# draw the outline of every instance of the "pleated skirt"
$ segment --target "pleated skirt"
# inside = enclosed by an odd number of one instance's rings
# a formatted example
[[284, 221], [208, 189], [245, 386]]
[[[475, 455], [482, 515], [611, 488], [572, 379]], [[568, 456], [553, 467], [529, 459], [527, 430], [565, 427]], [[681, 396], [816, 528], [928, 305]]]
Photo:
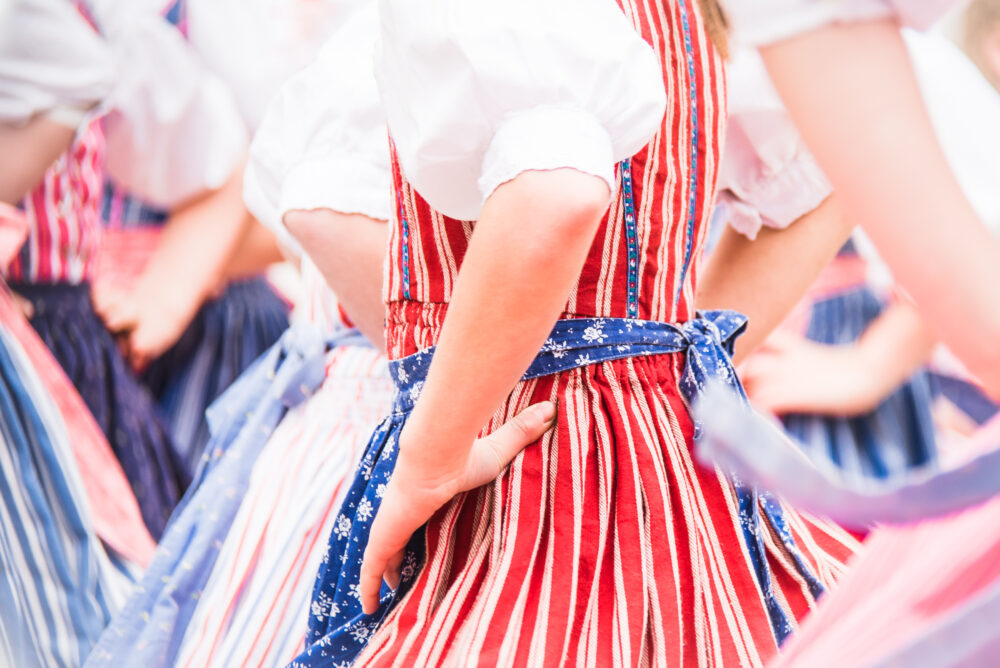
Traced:
[[160, 536], [189, 479], [171, 441], [168, 430], [149, 391], [138, 380], [122, 356], [116, 342], [92, 307], [88, 285], [35, 285], [19, 284], [10, 286], [18, 294], [29, 301], [33, 309], [31, 324], [67, 374], [109, 441], [131, 485], [148, 529], [155, 539]]
[[230, 284], [220, 296], [204, 305], [179, 341], [144, 372], [142, 379], [157, 400], [168, 427], [172, 441], [183, 463], [186, 476], [193, 477], [210, 436], [205, 411], [253, 362], [275, 343], [288, 326], [289, 306], [277, 295], [264, 278], [254, 278]]
[[70, 443], [72, 436], [20, 343], [0, 324], [0, 666], [36, 667], [80, 666], [114, 612], [119, 608], [132, 584], [130, 576], [115, 565], [96, 535], [85, 490]]
[[[931, 412], [933, 397], [929, 374], [920, 370], [868, 414], [847, 418], [843, 417], [794, 414], [783, 416], [782, 420], [787, 431], [801, 443], [810, 457], [830, 461], [849, 475], [862, 478], [888, 478], [934, 463], [937, 457], [934, 426]], [[883, 311], [883, 304], [869, 288], [861, 286], [826, 298], [813, 304], [806, 333], [810, 340], [829, 345], [845, 345], [855, 342]]]
[[[356, 578], [379, 487], [389, 480], [404, 416], [395, 416], [376, 432], [355, 478], [355, 485], [373, 494], [348, 492], [316, 584], [309, 645], [292, 666], [322, 666], [355, 659], [362, 666], [462, 665], [539, 666], [762, 666], [778, 652], [777, 636], [761, 582], [766, 581], [773, 600], [793, 625], [813, 608], [819, 595], [843, 573], [846, 561], [860, 545], [840, 528], [785, 508], [783, 529], [762, 518], [759, 531], [766, 557], [757, 573], [747, 549], [744, 521], [733, 484], [720, 471], [696, 465], [692, 453], [693, 425], [677, 388], [684, 357], [663, 355], [606, 362], [520, 383], [486, 429], [492, 430], [526, 407], [541, 400], [559, 399], [557, 425], [538, 442], [528, 446], [494, 482], [459, 496], [442, 508], [411, 542], [399, 592], [385, 594], [379, 617], [351, 617], [359, 609]], [[789, 551], [782, 530], [793, 537], [798, 551]], [[760, 506], [745, 512], [768, 515], [763, 497]]]

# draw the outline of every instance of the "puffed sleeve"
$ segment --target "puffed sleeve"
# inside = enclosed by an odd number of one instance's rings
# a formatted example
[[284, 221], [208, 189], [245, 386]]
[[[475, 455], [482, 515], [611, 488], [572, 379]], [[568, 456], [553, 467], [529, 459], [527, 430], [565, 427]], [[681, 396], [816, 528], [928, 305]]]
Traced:
[[286, 82], [268, 108], [251, 145], [249, 162], [244, 175], [244, 198], [249, 210], [293, 251], [302, 252], [281, 221], [285, 212], [296, 209], [307, 210], [325, 208], [345, 213], [360, 213], [376, 219], [388, 219], [392, 213], [391, 174], [386, 123], [372, 69], [374, 45], [378, 30], [376, 3], [370, 3], [355, 14], [328, 40], [313, 63]]
[[90, 6], [113, 55], [116, 71], [115, 86], [106, 102], [109, 110], [105, 125], [107, 140], [106, 166], [116, 183], [154, 205], [170, 208], [196, 195], [224, 184], [245, 157], [248, 141], [248, 134], [232, 95], [220, 79], [206, 70], [179, 31], [161, 16], [155, 3], [150, 0], [90, 0]]
[[497, 187], [524, 171], [569, 167], [603, 178], [614, 192], [614, 163], [636, 153], [660, 127], [665, 107], [663, 75], [657, 58], [613, 0], [503, 0], [381, 0], [382, 24], [380, 46], [376, 55], [376, 74], [391, 133], [402, 168], [417, 191], [442, 213], [460, 219], [477, 219], [485, 201]]
[[763, 46], [797, 36], [828, 25], [845, 24], [889, 18], [893, 18], [902, 25], [921, 30], [928, 29], [951, 9], [962, 4], [962, 0], [723, 0], [722, 4], [732, 33], [740, 43], [757, 46]]
[[56, 121], [73, 128], [79, 126], [87, 112], [105, 98], [111, 89], [114, 76], [113, 59], [105, 43], [72, 3], [65, 0], [0, 0], [0, 122], [19, 124], [27, 121], [37, 114], [45, 114]]
[[772, 85], [761, 60], [755, 51], [743, 50], [737, 52], [727, 66], [727, 78], [729, 86], [729, 121], [724, 152], [720, 170], [718, 205], [724, 209], [727, 222], [737, 231], [754, 240], [762, 227], [784, 228], [820, 205], [831, 193], [832, 187], [806, 147]]

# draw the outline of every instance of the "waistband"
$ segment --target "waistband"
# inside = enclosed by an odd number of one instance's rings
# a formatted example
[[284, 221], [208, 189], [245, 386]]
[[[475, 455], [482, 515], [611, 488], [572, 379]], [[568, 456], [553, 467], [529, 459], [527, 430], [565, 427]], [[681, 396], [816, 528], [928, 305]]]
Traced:
[[210, 432], [215, 436], [227, 430], [234, 420], [243, 417], [248, 406], [252, 406], [269, 397], [289, 408], [297, 405], [313, 394], [322, 384], [326, 376], [325, 356], [328, 351], [341, 346], [373, 347], [358, 330], [346, 330], [327, 337], [318, 326], [310, 324], [298, 324], [291, 327], [218, 398], [207, 408], [206, 415]]
[[[742, 392], [731, 359], [734, 341], [746, 329], [747, 317], [734, 311], [719, 310], [698, 312], [695, 318], [684, 323], [671, 323], [634, 319], [612, 318], [588, 318], [559, 320], [540, 351], [521, 379], [527, 380], [613, 360], [674, 353], [686, 353], [686, 366], [680, 382], [681, 395], [690, 403], [704, 387], [709, 378], [714, 378]], [[390, 361], [389, 370], [397, 389], [393, 410], [398, 413], [410, 412], [417, 401], [432, 360], [435, 348], [431, 347], [412, 355]]]
[[69, 302], [90, 303], [90, 282], [74, 283], [25, 283], [10, 281], [7, 286], [17, 295], [31, 301], [53, 301], [58, 300]]

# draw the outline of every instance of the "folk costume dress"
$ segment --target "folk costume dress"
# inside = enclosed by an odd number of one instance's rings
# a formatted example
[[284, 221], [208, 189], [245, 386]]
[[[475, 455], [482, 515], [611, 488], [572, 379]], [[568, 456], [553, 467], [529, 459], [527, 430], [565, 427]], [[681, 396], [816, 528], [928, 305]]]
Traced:
[[[3, 271], [12, 289], [32, 305], [31, 323], [73, 382], [109, 440], [132, 486], [150, 532], [158, 537], [184, 485], [164, 426], [158, 416], [152, 399], [133, 376], [90, 302], [89, 286], [100, 238], [99, 203], [103, 185], [103, 160], [105, 141], [98, 111], [83, 119], [75, 142], [47, 172], [42, 182], [20, 203], [32, 231], [18, 256]], [[65, 28], [54, 39], [36, 44], [38, 50], [46, 43], [64, 42], [89, 55], [83, 62], [105, 66], [105, 82], [115, 80], [116, 61], [109, 42], [89, 27], [65, 24]], [[90, 91], [92, 107], [115, 93], [97, 85]], [[74, 76], [72, 63], [64, 63], [61, 76], [47, 87], [59, 91], [58, 81]], [[25, 25], [32, 20], [33, 0], [25, 0]]]
[[[308, 649], [291, 665], [763, 665], [839, 572], [857, 544], [839, 529], [793, 512], [691, 459], [694, 426], [686, 406], [709, 376], [737, 383], [728, 354], [745, 320], [731, 312], [698, 313], [693, 306], [695, 267], [713, 200], [725, 114], [723, 66], [704, 31], [696, 3], [587, 1], [568, 6], [557, 2], [408, 2], [381, 2], [382, 40], [375, 66], [394, 144], [396, 211], [387, 271], [387, 343], [397, 392], [393, 414], [375, 432], [341, 510], [315, 587]], [[383, 589], [381, 606], [372, 617], [362, 614], [358, 593], [360, 562], [374, 515], [394, 466], [398, 435], [420, 393], [475, 220], [491, 191], [524, 170], [570, 167], [605, 178], [615, 193], [576, 286], [550, 339], [484, 431], [489, 432], [534, 402], [559, 399], [558, 425], [537, 443], [528, 446], [494, 482], [454, 498], [409, 543], [398, 591]]]
[[[276, 341], [288, 326], [288, 305], [275, 292], [264, 277], [258, 275], [224, 285], [218, 296], [205, 303], [177, 342], [143, 371], [141, 379], [157, 401], [188, 478], [193, 477], [210, 435], [205, 410], [243, 371]], [[127, 289], [139, 276], [158, 245], [159, 233], [169, 216], [166, 208], [149, 203], [109, 179], [102, 204], [103, 233], [96, 281]], [[144, 166], [150, 174], [187, 173], [190, 162], [205, 159], [196, 143], [199, 136], [188, 136], [189, 151], [174, 147], [181, 159], [174, 164]], [[235, 127], [238, 135], [244, 123], [233, 95], [232, 102], [208, 117], [227, 134]], [[164, 16], [184, 34], [188, 26], [185, 1], [179, 0], [166, 8]], [[227, 156], [234, 167], [239, 151], [215, 157], [213, 162], [224, 163]], [[123, 167], [135, 157], [112, 156], [112, 160]], [[191, 52], [189, 67], [198, 67], [200, 60]], [[173, 86], [157, 93], [165, 97], [177, 90]], [[130, 169], [126, 179], [137, 180], [135, 171]], [[143, 143], [156, 142], [153, 138], [143, 137]], [[161, 128], [149, 127], [147, 132], [158, 132]], [[145, 162], [154, 160], [158, 154], [154, 153]], [[220, 88], [226, 83], [216, 78]]]
[[[372, 429], [390, 409], [393, 385], [387, 374], [387, 359], [358, 334], [306, 253], [301, 256], [306, 295], [294, 326], [210, 408], [209, 419], [214, 429], [207, 462], [173, 520], [140, 587], [108, 629], [87, 662], [89, 666], [115, 666], [134, 661], [150, 666], [284, 665], [302, 650], [308, 628], [313, 578], [326, 550], [326, 540], [337, 520], [340, 503]], [[370, 61], [377, 27], [373, 1], [348, 16], [312, 65], [294, 76], [281, 90], [268, 111], [254, 141], [244, 183], [248, 208], [297, 251], [302, 252], [280, 221], [287, 210], [325, 208], [387, 220], [391, 214], [389, 148]]]
[[[782, 230], [820, 205], [833, 190], [812, 157], [787, 114], [756, 52], [741, 49], [727, 65], [729, 88], [729, 119], [718, 203], [720, 214], [730, 226], [753, 240], [763, 226]], [[868, 414], [849, 417], [800, 414], [781, 415], [786, 430], [809, 456], [833, 464], [856, 478], [886, 478], [902, 474], [911, 469], [935, 464], [938, 455], [931, 411], [933, 396], [929, 374], [921, 369]], [[849, 240], [828, 267], [822, 272], [781, 329], [825, 345], [846, 345], [857, 341], [882, 312], [890, 299], [875, 285], [872, 267], [855, 242]]]

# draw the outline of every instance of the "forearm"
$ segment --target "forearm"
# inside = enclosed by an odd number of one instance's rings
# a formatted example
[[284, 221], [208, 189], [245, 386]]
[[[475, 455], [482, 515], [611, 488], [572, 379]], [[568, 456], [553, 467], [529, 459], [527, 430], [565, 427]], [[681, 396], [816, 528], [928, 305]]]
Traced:
[[360, 214], [346, 214], [324, 209], [309, 211], [293, 210], [284, 214], [284, 224], [309, 255], [358, 329], [380, 350], [385, 351], [384, 328], [385, 307], [381, 292], [382, 278], [388, 231], [386, 223]]
[[913, 306], [905, 302], [895, 302], [884, 311], [867, 329], [855, 345], [865, 367], [871, 370], [871, 380], [876, 386], [876, 395], [880, 401], [893, 392], [925, 364], [935, 344], [935, 339]]
[[23, 126], [12, 126], [0, 123], [0, 200], [9, 204], [17, 204], [42, 181], [45, 173], [54, 161], [69, 148], [76, 133], [73, 129], [42, 116], [37, 116]]
[[410, 454], [430, 460], [444, 458], [462, 461], [476, 436], [521, 377], [550, 334], [579, 275], [607, 202], [608, 190], [602, 180], [573, 170], [564, 169], [545, 172], [526, 172], [496, 190], [487, 201], [467, 249], [432, 364], [419, 401], [409, 421], [416, 433], [427, 434], [426, 451]]
[[241, 168], [221, 188], [183, 205], [173, 212], [164, 228], [155, 253], [147, 264], [139, 281], [140, 288], [143, 284], [158, 286], [169, 281], [180, 294], [185, 294], [199, 304], [209, 298], [224, 280], [226, 266], [250, 218], [242, 202]]
[[226, 264], [224, 278], [228, 281], [238, 280], [259, 275], [265, 271], [269, 266], [285, 259], [274, 234], [254, 219], [248, 218], [244, 226], [243, 233], [239, 235], [238, 242]]
[[732, 309], [749, 316], [748, 330], [737, 341], [734, 359], [739, 363], [760, 344], [786, 317], [850, 235], [852, 228], [845, 217], [835, 196], [831, 196], [817, 208], [783, 230], [763, 228], [753, 241], [727, 227], [700, 274], [696, 298], [698, 309]]
[[978, 219], [950, 171], [926, 113], [913, 71], [896, 24], [886, 21], [823, 28], [761, 50], [773, 80], [802, 135], [833, 184], [853, 222], [863, 225], [900, 285], [910, 293], [934, 330], [978, 376], [994, 394], [1000, 396], [1000, 305], [995, 288], [1000, 284], [1000, 246]]

